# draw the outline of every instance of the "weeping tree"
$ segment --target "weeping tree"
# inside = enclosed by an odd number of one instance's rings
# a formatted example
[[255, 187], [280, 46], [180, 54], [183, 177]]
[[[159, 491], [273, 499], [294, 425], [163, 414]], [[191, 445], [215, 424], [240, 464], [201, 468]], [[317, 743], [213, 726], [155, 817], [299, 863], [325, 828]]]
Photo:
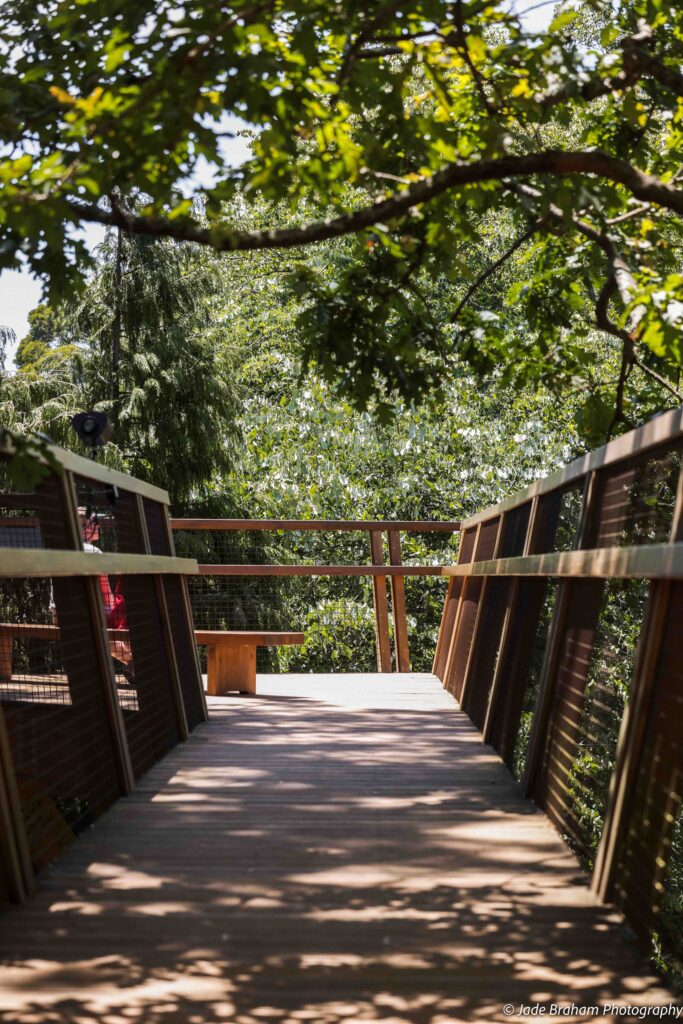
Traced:
[[115, 424], [114, 440], [101, 454], [106, 461], [167, 488], [177, 508], [207, 491], [216, 475], [229, 472], [235, 458], [237, 398], [231, 380], [229, 346], [218, 352], [213, 340], [208, 299], [213, 273], [210, 260], [190, 247], [173, 242], [133, 236], [119, 229], [110, 229], [97, 252], [94, 270], [80, 296], [53, 309], [43, 306], [32, 313], [29, 333], [18, 349], [18, 374], [3, 377], [0, 407], [4, 426], [43, 431], [57, 442], [72, 447], [75, 440], [69, 425], [72, 414], [87, 407], [107, 412]]
[[85, 352], [87, 393], [94, 408], [107, 412], [115, 423], [116, 441], [132, 474], [150, 478], [167, 488], [177, 503], [232, 466], [236, 437], [236, 395], [230, 384], [230, 350], [217, 351], [212, 341], [209, 297], [213, 275], [210, 262], [188, 246], [131, 235], [121, 229], [109, 231], [99, 252], [96, 273], [78, 303], [68, 312], [68, 333]]

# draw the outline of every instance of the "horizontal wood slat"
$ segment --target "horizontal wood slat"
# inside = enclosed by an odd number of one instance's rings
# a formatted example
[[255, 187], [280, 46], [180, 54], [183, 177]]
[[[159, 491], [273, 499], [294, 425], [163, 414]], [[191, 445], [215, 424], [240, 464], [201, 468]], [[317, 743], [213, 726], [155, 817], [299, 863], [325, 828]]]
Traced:
[[0, 577], [47, 577], [149, 574], [195, 575], [198, 571], [197, 561], [193, 559], [164, 556], [112, 553], [95, 554], [81, 551], [21, 548], [0, 548]]
[[451, 533], [460, 531], [460, 523], [456, 521], [443, 521], [339, 520], [277, 520], [174, 518], [170, 520], [172, 529], [177, 530], [248, 531], [252, 530], [313, 531], [332, 532], [336, 531], [397, 530], [403, 532], [440, 532]]
[[[169, 506], [170, 499], [167, 491], [154, 485], [136, 478], [51, 443], [46, 443], [45, 448], [63, 469], [92, 480], [115, 486]], [[0, 444], [0, 453], [11, 457], [15, 451], [10, 439], [5, 439], [4, 443]], [[45, 459], [36, 454], [41, 463], [48, 465]]]
[[301, 632], [251, 631], [195, 630], [195, 639], [198, 644], [206, 645], [239, 646], [243, 645], [266, 646], [297, 645], [304, 643], [305, 635]]
[[405, 565], [399, 566], [379, 565], [375, 566], [341, 565], [296, 565], [206, 564], [199, 564], [198, 571], [202, 575], [247, 576], [439, 576], [444, 574], [441, 566], [417, 566]]
[[522, 576], [588, 578], [683, 578], [683, 543], [671, 544], [655, 544], [630, 547], [564, 551], [483, 561], [442, 567], [441, 574], [445, 576]]

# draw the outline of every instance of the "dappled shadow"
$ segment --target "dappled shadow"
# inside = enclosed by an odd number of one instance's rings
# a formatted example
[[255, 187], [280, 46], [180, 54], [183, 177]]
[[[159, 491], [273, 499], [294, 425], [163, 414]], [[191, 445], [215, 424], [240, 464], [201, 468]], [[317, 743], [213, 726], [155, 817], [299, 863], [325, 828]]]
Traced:
[[503, 1003], [558, 1002], [583, 1005], [667, 1003], [613, 913], [592, 903], [584, 876], [545, 818], [523, 799], [506, 769], [431, 677], [371, 677], [335, 680], [313, 677], [267, 680], [259, 697], [214, 700], [211, 720], [146, 776], [133, 796], [118, 803], [41, 877], [40, 893], [29, 906], [10, 910], [2, 919], [0, 1021], [33, 1024], [84, 1022], [166, 1024], [372, 1021], [435, 1024], [463, 1020], [503, 1020]]

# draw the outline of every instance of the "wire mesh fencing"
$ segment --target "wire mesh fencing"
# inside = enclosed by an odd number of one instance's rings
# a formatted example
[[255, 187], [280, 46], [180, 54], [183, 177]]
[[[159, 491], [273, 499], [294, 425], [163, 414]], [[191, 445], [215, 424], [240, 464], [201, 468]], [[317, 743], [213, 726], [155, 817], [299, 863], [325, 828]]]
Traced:
[[679, 410], [661, 417], [465, 522], [458, 566], [451, 571], [434, 668], [537, 804], [545, 811], [586, 869], [592, 871], [594, 892], [619, 904], [635, 931], [648, 943], [659, 966], [683, 981], [683, 825], [683, 748], [680, 725], [683, 708], [683, 633], [683, 475], [681, 471], [683, 413]]
[[[11, 470], [12, 451], [3, 450], [0, 460], [0, 803], [0, 900], [25, 899], [33, 889], [35, 875], [94, 821], [119, 796], [132, 790], [138, 778], [206, 716], [183, 573], [196, 572], [196, 563], [172, 557], [166, 493], [52, 447], [51, 456], [62, 468], [45, 470], [33, 487], [16, 487]], [[165, 531], [167, 550], [152, 552], [152, 540]]]
[[[306, 639], [301, 646], [258, 648], [257, 667], [260, 672], [368, 672], [378, 667], [379, 634], [385, 618], [387, 644], [393, 648], [392, 667], [405, 667], [407, 650], [412, 670], [429, 671], [446, 582], [427, 574], [438, 571], [438, 565], [452, 563], [457, 553], [457, 524], [406, 524], [298, 523], [290, 521], [267, 523], [267, 530], [243, 521], [181, 520], [173, 532], [177, 553], [198, 559], [202, 576], [187, 581], [196, 628], [202, 630], [245, 631], [303, 631]], [[373, 579], [371, 573], [380, 565], [396, 565], [398, 559], [411, 575]], [[385, 658], [379, 660], [381, 670], [391, 670]], [[206, 655], [202, 649], [202, 665], [206, 667]], [[404, 646], [399, 660], [399, 644]]]

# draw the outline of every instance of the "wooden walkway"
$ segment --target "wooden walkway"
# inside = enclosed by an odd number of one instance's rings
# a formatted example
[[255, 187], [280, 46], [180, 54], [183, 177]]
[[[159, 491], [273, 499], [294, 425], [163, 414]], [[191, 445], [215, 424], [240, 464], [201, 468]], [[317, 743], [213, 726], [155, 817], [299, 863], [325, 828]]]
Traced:
[[[260, 677], [258, 697], [212, 699], [212, 719], [145, 777], [134, 796], [121, 801], [44, 874], [37, 899], [0, 917], [0, 1020], [14, 1024], [286, 1024], [437, 1023], [515, 1020], [521, 1003], [600, 1008], [590, 1019], [617, 1020], [601, 1009], [606, 1001], [638, 1006], [668, 1005], [672, 997], [653, 980], [615, 915], [593, 904], [583, 876], [546, 819], [520, 798], [509, 774], [440, 685], [429, 675]], [[514, 1016], [503, 1015], [505, 1003], [514, 1003]], [[586, 1020], [578, 1010], [562, 1020]]]

